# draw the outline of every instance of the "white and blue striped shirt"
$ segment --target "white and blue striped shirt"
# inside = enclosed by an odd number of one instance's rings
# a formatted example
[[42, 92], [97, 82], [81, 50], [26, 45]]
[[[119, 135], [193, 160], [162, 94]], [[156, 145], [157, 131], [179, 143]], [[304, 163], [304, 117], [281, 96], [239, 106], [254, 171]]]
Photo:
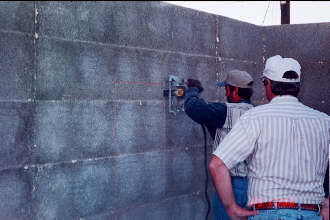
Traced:
[[248, 162], [248, 176], [249, 180], [248, 191], [248, 205], [264, 202], [275, 201], [285, 201], [312, 204], [320, 204], [324, 199], [324, 194], [323, 183], [328, 161], [330, 138], [330, 117], [325, 114], [304, 105], [298, 101], [298, 99], [292, 96], [276, 96], [270, 103], [256, 107], [246, 112], [238, 121], [230, 132], [221, 143], [213, 154], [220, 158], [229, 169], [233, 168], [236, 164], [246, 159]]

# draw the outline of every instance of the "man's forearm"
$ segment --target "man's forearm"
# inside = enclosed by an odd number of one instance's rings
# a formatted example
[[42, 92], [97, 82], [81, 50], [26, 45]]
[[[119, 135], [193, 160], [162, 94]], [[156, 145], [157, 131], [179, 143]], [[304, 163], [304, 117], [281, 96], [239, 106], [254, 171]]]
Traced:
[[231, 181], [231, 177], [228, 169], [222, 161], [217, 157], [213, 155], [212, 155], [210, 163], [209, 168], [215, 188], [223, 204], [227, 211], [232, 205], [236, 204], [234, 195]]
[[320, 213], [322, 217], [323, 220], [329, 220], [329, 195], [322, 203], [321, 213]]
[[250, 211], [243, 208], [237, 205], [235, 199], [231, 182], [231, 177], [228, 169], [221, 159], [214, 155], [212, 155], [210, 163], [209, 168], [215, 188], [229, 217], [234, 220], [239, 219], [245, 219], [249, 216], [258, 214], [258, 211]]

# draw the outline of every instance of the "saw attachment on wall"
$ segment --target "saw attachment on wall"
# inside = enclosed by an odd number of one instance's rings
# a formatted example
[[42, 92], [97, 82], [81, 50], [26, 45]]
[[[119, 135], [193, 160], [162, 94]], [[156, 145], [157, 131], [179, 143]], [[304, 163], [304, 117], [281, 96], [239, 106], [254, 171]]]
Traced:
[[168, 85], [168, 89], [164, 90], [163, 93], [164, 97], [168, 97], [169, 113], [173, 113], [175, 116], [177, 112], [184, 111], [183, 102], [183, 98], [185, 97], [186, 87], [184, 83], [184, 79], [173, 75], [169, 75]]

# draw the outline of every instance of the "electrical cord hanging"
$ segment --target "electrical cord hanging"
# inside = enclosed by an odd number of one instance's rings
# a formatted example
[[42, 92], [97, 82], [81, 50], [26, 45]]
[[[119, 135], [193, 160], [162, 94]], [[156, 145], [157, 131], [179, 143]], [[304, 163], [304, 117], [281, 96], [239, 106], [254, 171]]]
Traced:
[[207, 150], [207, 136], [204, 124], [201, 124], [202, 130], [203, 130], [204, 138], [204, 162], [206, 178], [205, 181], [205, 197], [207, 201], [208, 209], [207, 207], [207, 212], [205, 218], [205, 220], [207, 220], [210, 210], [210, 200], [208, 196], [208, 168], [207, 157], [208, 159]]

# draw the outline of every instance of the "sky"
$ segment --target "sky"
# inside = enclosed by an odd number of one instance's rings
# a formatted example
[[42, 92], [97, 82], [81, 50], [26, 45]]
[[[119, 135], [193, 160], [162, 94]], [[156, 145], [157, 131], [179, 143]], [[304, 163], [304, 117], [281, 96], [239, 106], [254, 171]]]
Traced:
[[[280, 25], [281, 21], [280, 1], [163, 1], [165, 2], [193, 9], [223, 16], [262, 26], [275, 25]], [[290, 24], [315, 23], [330, 22], [330, 1], [290, 1]]]

